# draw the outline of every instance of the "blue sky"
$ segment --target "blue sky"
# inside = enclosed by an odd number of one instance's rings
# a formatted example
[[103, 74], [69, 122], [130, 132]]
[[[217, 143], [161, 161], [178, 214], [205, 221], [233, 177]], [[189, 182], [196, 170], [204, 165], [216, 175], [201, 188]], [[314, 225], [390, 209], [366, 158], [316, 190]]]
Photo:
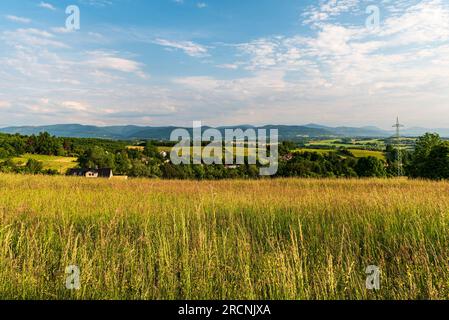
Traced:
[[[303, 124], [312, 122], [330, 125], [376, 125], [387, 128], [398, 114], [407, 126], [449, 127], [449, 2], [445, 0], [305, 0], [74, 0], [68, 1], [46, 0], [1, 0], [0, 5], [0, 126], [75, 123], [102, 125], [134, 124], [143, 125], [190, 125], [194, 120], [213, 125], [262, 124]], [[66, 8], [71, 4], [80, 8], [80, 30], [72, 31], [66, 29]], [[372, 12], [367, 13], [366, 8], [374, 5], [380, 10], [380, 25], [373, 27], [365, 23]]]

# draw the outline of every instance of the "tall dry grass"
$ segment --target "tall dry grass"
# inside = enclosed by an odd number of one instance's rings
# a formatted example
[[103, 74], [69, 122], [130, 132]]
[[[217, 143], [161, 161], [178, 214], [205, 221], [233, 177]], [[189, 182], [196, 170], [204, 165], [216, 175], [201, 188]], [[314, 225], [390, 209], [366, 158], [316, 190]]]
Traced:
[[[449, 183], [399, 180], [280, 180], [207, 182], [134, 180], [126, 181], [86, 180], [78, 178], [0, 175], [0, 298], [5, 299], [440, 299], [449, 298]], [[376, 292], [365, 290], [365, 269], [369, 264], [381, 267], [381, 290]], [[66, 290], [64, 269], [70, 264], [81, 268], [81, 290]]]

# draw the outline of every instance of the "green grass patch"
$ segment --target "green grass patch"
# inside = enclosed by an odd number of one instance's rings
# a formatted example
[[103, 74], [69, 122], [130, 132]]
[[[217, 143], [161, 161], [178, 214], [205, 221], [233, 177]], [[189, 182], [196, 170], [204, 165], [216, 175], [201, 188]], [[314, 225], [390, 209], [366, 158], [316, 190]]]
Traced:
[[27, 154], [11, 159], [18, 165], [26, 165], [29, 159], [33, 159], [42, 163], [44, 170], [56, 170], [61, 174], [65, 174], [69, 169], [74, 168], [78, 165], [77, 158], [73, 157], [68, 157], [52, 156], [42, 155]]
[[357, 149], [348, 149], [354, 156], [358, 158], [367, 157], [371, 156], [379, 159], [384, 160], [386, 159], [385, 156], [384, 152], [378, 151], [365, 150]]

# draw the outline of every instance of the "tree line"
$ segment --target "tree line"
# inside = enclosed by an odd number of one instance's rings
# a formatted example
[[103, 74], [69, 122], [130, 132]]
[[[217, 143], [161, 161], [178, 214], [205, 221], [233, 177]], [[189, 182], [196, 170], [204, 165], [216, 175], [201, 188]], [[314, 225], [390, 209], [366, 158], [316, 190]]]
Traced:
[[[126, 175], [132, 177], [143, 177], [169, 179], [212, 179], [259, 178], [259, 166], [246, 164], [237, 166], [213, 165], [173, 165], [167, 156], [160, 152], [159, 146], [173, 146], [172, 142], [147, 141], [141, 144], [141, 148], [127, 148], [134, 142], [96, 139], [68, 138], [53, 137], [47, 133], [29, 136], [0, 134], [0, 172], [58, 174], [51, 170], [43, 170], [41, 162], [30, 159], [25, 166], [19, 166], [11, 159], [27, 153], [45, 155], [78, 157], [79, 167], [88, 169], [103, 168], [112, 168], [115, 175]], [[352, 178], [361, 177], [393, 177], [398, 175], [398, 165], [399, 151], [403, 164], [399, 173], [411, 178], [442, 179], [449, 179], [449, 141], [444, 141], [436, 134], [429, 133], [417, 139], [414, 151], [406, 150], [399, 150], [391, 145], [387, 145], [385, 152], [385, 160], [379, 159], [372, 156], [357, 158], [348, 149], [338, 149], [325, 154], [314, 152], [294, 152], [298, 145], [292, 142], [282, 142], [279, 146], [279, 167], [276, 177], [311, 177], [315, 178], [330, 177]]]

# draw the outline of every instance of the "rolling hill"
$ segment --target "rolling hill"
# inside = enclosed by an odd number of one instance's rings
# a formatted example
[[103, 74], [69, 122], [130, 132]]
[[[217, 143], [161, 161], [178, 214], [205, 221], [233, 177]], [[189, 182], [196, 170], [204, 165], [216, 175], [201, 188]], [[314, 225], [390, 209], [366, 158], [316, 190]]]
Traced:
[[[152, 139], [159, 140], [169, 140], [171, 132], [177, 128], [172, 126], [154, 127], [135, 126], [131, 125], [123, 126], [107, 126], [103, 127], [77, 124], [59, 124], [61, 125], [38, 126], [26, 126], [8, 127], [0, 129], [1, 133], [29, 135], [47, 132], [55, 136], [64, 137], [87, 138], [97, 138], [121, 140]], [[249, 128], [262, 129], [278, 129], [280, 140], [293, 140], [305, 137], [317, 138], [324, 137], [375, 137], [379, 138], [392, 136], [394, 131], [386, 131], [373, 126], [359, 127], [330, 127], [317, 124], [308, 124], [306, 125], [270, 125], [259, 127], [254, 127], [249, 125], [241, 126], [237, 126], [219, 127], [218, 129], [224, 134], [225, 129], [229, 129], [240, 128], [245, 129]], [[435, 132], [439, 133], [444, 137], [449, 137], [449, 129], [437, 129], [411, 128], [403, 131], [404, 135], [411, 136], [417, 136], [427, 132]], [[191, 132], [192, 128], [186, 128]]]

